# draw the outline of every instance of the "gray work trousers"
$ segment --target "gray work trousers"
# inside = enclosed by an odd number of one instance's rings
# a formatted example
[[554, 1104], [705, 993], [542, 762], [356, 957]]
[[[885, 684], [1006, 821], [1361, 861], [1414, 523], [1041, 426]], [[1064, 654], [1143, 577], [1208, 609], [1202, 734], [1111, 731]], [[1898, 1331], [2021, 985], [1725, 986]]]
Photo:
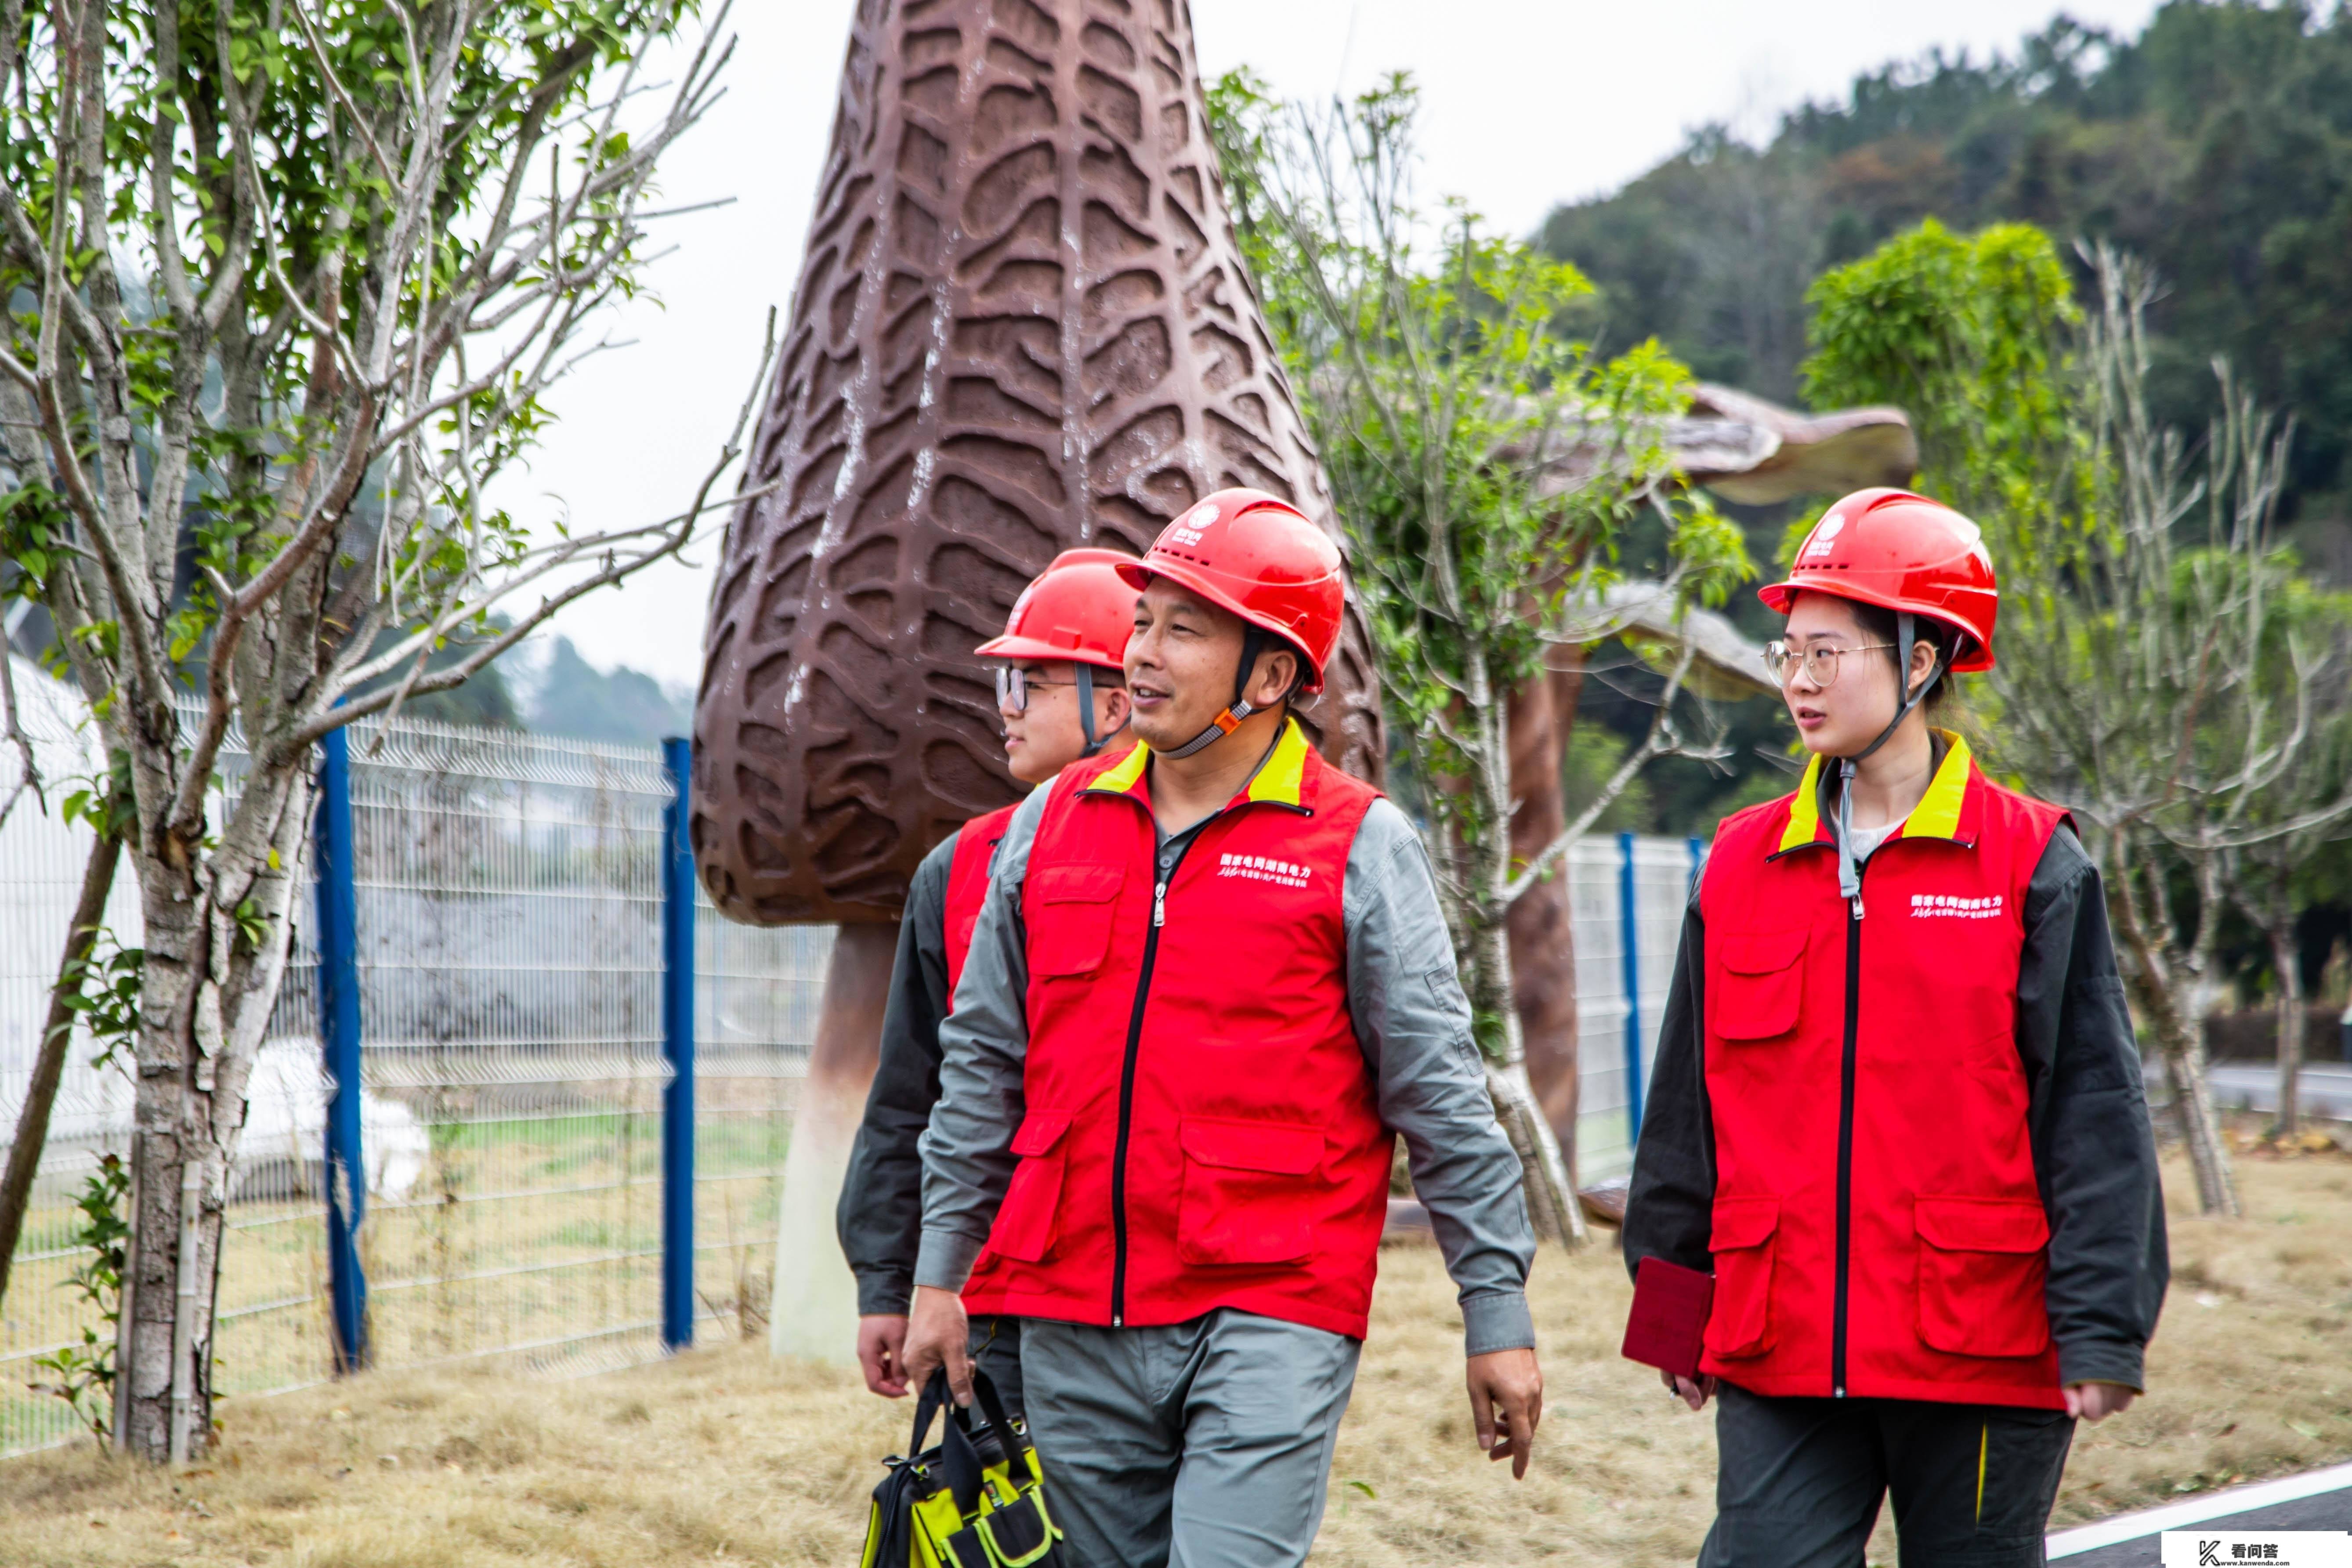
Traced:
[[1016, 1420], [1025, 1420], [1020, 1357], [1021, 1319], [1011, 1315], [980, 1314], [970, 1318], [968, 1349], [971, 1361], [986, 1373], [996, 1389], [1009, 1416]]
[[1717, 1395], [1718, 1515], [1701, 1550], [1698, 1568], [1859, 1568], [1885, 1498], [1894, 1500], [1901, 1568], [2037, 1568], [2045, 1563], [2044, 1536], [2075, 1426], [2063, 1411], [1892, 1399], [1759, 1396], [1726, 1384]]
[[1350, 1394], [1360, 1347], [1357, 1340], [1261, 1316], [1223, 1310], [1173, 1326], [1113, 1329], [1029, 1319], [1023, 1322], [1021, 1352], [1028, 1423], [1044, 1465], [1049, 1506], [1076, 1563], [1084, 1568], [1286, 1568], [1304, 1563], [1322, 1517], [1336, 1435]]

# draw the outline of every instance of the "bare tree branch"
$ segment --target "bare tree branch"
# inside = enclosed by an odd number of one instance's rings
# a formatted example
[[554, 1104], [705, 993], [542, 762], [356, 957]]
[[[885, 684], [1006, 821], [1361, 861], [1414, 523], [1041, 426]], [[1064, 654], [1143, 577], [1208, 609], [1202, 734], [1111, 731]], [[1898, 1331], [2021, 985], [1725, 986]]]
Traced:
[[44, 813], [47, 810], [43, 779], [34, 748], [22, 726], [13, 669], [14, 653], [4, 638], [0, 638], [0, 723], [5, 725], [5, 736], [19, 755], [19, 776], [4, 800], [0, 800], [0, 825], [4, 825], [19, 800], [29, 791]]

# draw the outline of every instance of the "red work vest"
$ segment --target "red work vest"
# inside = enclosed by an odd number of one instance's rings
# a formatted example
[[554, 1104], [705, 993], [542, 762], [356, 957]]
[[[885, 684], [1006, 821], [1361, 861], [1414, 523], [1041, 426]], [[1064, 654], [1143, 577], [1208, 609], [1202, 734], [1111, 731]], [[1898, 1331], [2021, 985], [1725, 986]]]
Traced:
[[996, 847], [1003, 837], [1019, 802], [965, 823], [959, 831], [950, 868], [944, 900], [944, 942], [950, 1000], [961, 976], [984, 900]]
[[[1020, 804], [1016, 804], [966, 822], [960, 830], [951, 859], [944, 900], [944, 939], [950, 1005], [971, 943], [975, 926], [984, 900], [994, 853]], [[1003, 1297], [1002, 1269], [985, 1256], [977, 1264], [961, 1294], [968, 1314], [1000, 1313], [1008, 1310]]]
[[1835, 845], [1817, 809], [1818, 758], [1792, 796], [1740, 813], [1725, 822], [1703, 875], [1705, 1079], [1714, 1126], [1717, 1174], [1712, 1240], [1717, 1281], [1702, 1368], [1755, 1394], [1874, 1397], [2063, 1408], [2043, 1294], [2048, 1232], [2027, 1130], [2028, 1089], [2013, 1035], [2026, 896], [2036, 865], [2064, 812], [1991, 784], [1954, 736], [1922, 803], [1865, 865], [1859, 914], [1839, 895]]
[[1349, 1007], [1342, 901], [1348, 852], [1377, 791], [1323, 763], [1293, 721], [1251, 784], [1196, 833], [1165, 885], [1159, 883], [1145, 747], [1066, 769], [1045, 807], [1022, 886], [1029, 971], [1024, 1119], [1011, 1145], [1019, 1160], [980, 1266], [1000, 1310], [1103, 1326], [1171, 1324], [1228, 1307], [1360, 1338], [1364, 1335], [1385, 1209], [1392, 1137], [1381, 1123]]

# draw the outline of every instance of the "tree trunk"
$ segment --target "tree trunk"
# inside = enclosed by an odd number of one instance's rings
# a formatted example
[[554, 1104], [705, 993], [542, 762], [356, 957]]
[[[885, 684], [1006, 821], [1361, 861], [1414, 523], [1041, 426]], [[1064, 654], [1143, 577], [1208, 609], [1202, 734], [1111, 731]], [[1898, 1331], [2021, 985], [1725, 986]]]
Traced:
[[1559, 1143], [1529, 1084], [1525, 1048], [1515, 1007], [1511, 1006], [1512, 985], [1507, 933], [1498, 925], [1477, 934], [1473, 955], [1473, 1006], [1503, 1016], [1506, 1041], [1503, 1060], [1487, 1062], [1488, 1085], [1498, 1119], [1522, 1161], [1530, 1216], [1539, 1235], [1549, 1236], [1571, 1247], [1583, 1246], [1589, 1236]]
[[84, 990], [79, 967], [93, 949], [119, 862], [121, 840], [102, 834], [92, 843], [36, 1058], [36, 1062], [0, 1184], [0, 1301], [5, 1301], [11, 1268], [72, 1037], [77, 1009], [72, 1005]]
[[1538, 1236], [1553, 1238], [1570, 1247], [1582, 1247], [1590, 1235], [1558, 1142], [1533, 1093], [1523, 1060], [1516, 1064], [1487, 1064], [1490, 1092], [1500, 1121], [1522, 1163], [1530, 1217]]
[[[1564, 1167], [1574, 1180], [1579, 1090], [1578, 999], [1569, 881], [1564, 858], [1556, 875], [1530, 889], [1511, 909], [1507, 921], [1515, 999], [1524, 1042], [1528, 1079], [1542, 1114], [1560, 1144]], [[1578, 668], [1544, 673], [1515, 693], [1508, 709], [1511, 788], [1519, 806], [1511, 825], [1511, 847], [1515, 868], [1539, 853], [1567, 825], [1562, 762], [1580, 680], [1580, 649]]]
[[2294, 921], [2291, 914], [2271, 923], [2269, 933], [2274, 969], [2278, 977], [2278, 1025], [2277, 1031], [2278, 1102], [2276, 1131], [2280, 1135], [2291, 1135], [2299, 1130], [2299, 1075], [2304, 1057], [2305, 1021], [2299, 952], [2294, 940]]
[[131, 852], [142, 889], [145, 954], [138, 1037], [131, 1258], [118, 1338], [118, 1447], [152, 1460], [181, 1463], [200, 1455], [210, 1440], [215, 1312], [228, 1177], [246, 1115], [251, 1071], [274, 1006], [291, 935], [290, 910], [312, 793], [307, 761], [257, 770], [244, 778], [241, 798], [208, 854], [169, 833], [151, 831]]
[[186, 1462], [200, 1433], [209, 1431], [213, 1301], [202, 1287], [213, 1275], [223, 1228], [226, 1175], [238, 1116], [228, 1122], [230, 1149], [215, 1135], [218, 1084], [199, 1088], [197, 1068], [206, 1057], [197, 1041], [200, 984], [169, 973], [173, 967], [200, 973], [207, 965], [205, 901], [195, 899], [158, 909], [147, 900], [148, 985], [143, 1004], [152, 1010], [142, 1027], [137, 1096], [136, 1206], [130, 1222], [137, 1237], [135, 1285], [120, 1327], [117, 1375], [128, 1381], [121, 1447], [151, 1459]]
[[2111, 882], [2110, 914], [2132, 957], [2130, 984], [2143, 1013], [2153, 1026], [2174, 1097], [2175, 1112], [2193, 1166], [2202, 1213], [2237, 1218], [2242, 1213], [2208, 1079], [2206, 1052], [2193, 993], [2201, 987], [2155, 940], [2130, 882], [2136, 871], [2126, 864]]

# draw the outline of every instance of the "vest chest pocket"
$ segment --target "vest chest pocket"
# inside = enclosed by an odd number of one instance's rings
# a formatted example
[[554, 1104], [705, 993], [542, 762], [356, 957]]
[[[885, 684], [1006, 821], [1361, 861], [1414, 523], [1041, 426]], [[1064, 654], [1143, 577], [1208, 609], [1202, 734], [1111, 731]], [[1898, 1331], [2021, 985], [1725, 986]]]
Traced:
[[1978, 1357], [2021, 1357], [2040, 1354], [2051, 1342], [2044, 1293], [2048, 1224], [2039, 1201], [1922, 1196], [1916, 1199], [1915, 1215], [1920, 1244], [1918, 1265], [1918, 1329], [1924, 1343], [1936, 1350]]
[[1304, 1259], [1311, 1245], [1310, 1176], [1322, 1163], [1326, 1140], [1319, 1129], [1247, 1121], [1225, 1121], [1187, 1118], [1180, 1126], [1184, 1176], [1178, 1223], [1178, 1252], [1184, 1262], [1202, 1264], [1278, 1264]]
[[1780, 1205], [1776, 1198], [1719, 1199], [1714, 1206], [1710, 1244], [1716, 1267], [1716, 1290], [1704, 1337], [1706, 1350], [1726, 1359], [1760, 1354], [1770, 1347], [1773, 1338], [1769, 1306]]
[[1109, 943], [1112, 920], [1127, 872], [1118, 865], [1080, 864], [1034, 868], [1024, 893], [1024, 911], [1032, 974], [1046, 977], [1083, 975], [1101, 967]]
[[1711, 1034], [1728, 1040], [1766, 1040], [1787, 1035], [1796, 1027], [1801, 1002], [1807, 930], [1801, 927], [1752, 932], [1728, 932], [1709, 941], [1706, 998], [1706, 1027]]
[[1060, 1143], [1073, 1119], [1068, 1113], [1031, 1110], [1013, 1139], [1010, 1152], [1020, 1157], [989, 1238], [989, 1248], [1013, 1260], [1034, 1263], [1046, 1259], [1057, 1237], [1057, 1217], [1066, 1155]]

